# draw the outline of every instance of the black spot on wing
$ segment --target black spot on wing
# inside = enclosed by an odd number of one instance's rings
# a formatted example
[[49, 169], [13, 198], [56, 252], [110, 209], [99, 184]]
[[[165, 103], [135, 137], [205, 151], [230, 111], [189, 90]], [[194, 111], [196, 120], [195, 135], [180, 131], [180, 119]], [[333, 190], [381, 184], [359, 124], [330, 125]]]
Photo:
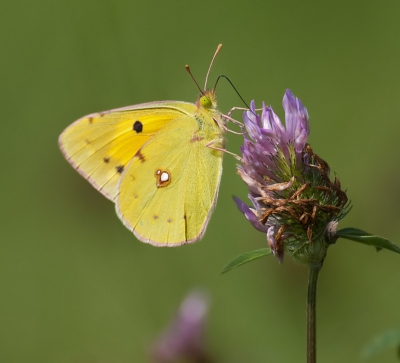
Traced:
[[124, 166], [122, 165], [116, 167], [117, 172], [121, 174], [124, 170]]
[[143, 124], [138, 120], [136, 120], [133, 125], [133, 130], [137, 132], [137, 133], [141, 133], [143, 130]]
[[109, 163], [110, 159], [108, 157], [104, 157], [103, 160], [105, 163]]

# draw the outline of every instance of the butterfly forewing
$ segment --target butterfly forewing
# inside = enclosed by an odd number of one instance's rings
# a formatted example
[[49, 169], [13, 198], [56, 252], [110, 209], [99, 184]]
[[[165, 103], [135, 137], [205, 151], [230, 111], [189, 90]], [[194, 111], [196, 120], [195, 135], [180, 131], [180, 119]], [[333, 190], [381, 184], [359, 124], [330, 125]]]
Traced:
[[164, 102], [145, 104], [88, 115], [78, 120], [67, 128], [61, 135], [59, 139], [60, 147], [68, 161], [90, 182], [109, 199], [114, 200], [117, 193], [118, 184], [122, 174], [128, 164], [133, 158], [141, 147], [162, 128], [173, 120], [185, 114], [185, 108], [194, 105], [182, 102], [184, 107], [177, 108], [168, 101]]

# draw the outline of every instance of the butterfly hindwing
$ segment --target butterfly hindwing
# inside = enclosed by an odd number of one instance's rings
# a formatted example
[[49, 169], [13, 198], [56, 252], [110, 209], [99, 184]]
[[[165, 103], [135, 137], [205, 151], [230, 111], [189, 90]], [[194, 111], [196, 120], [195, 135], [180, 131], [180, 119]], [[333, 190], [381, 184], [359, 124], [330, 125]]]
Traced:
[[[124, 172], [119, 185], [119, 193], [116, 199], [117, 213], [127, 227], [132, 230], [140, 240], [160, 246], [172, 246], [192, 242], [200, 239], [203, 234], [216, 200], [222, 169], [222, 153], [207, 146], [210, 141], [210, 134], [199, 132], [199, 124], [194, 116], [182, 115], [171, 122], [162, 129], [150, 140], [144, 145], [133, 159]], [[213, 119], [209, 116], [210, 121], [214, 124]], [[217, 132], [214, 137], [220, 138]]]

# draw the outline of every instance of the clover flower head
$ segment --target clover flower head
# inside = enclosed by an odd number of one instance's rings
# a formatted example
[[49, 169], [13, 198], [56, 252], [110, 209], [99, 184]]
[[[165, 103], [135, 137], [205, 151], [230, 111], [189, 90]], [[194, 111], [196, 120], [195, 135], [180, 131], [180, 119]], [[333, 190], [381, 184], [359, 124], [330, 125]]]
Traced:
[[184, 299], [176, 316], [173, 320], [170, 325], [161, 335], [154, 345], [151, 352], [152, 361], [156, 363], [194, 362], [208, 362], [208, 356], [205, 350], [204, 333], [204, 328], [209, 306], [209, 302], [205, 293], [196, 290], [192, 292]]
[[249, 188], [249, 197], [252, 207], [235, 197], [236, 204], [240, 210], [256, 229], [266, 234], [268, 245], [278, 259], [282, 263], [285, 251], [290, 253], [294, 258], [304, 263], [321, 263], [325, 257], [327, 248], [334, 241], [332, 229], [347, 212], [349, 206], [346, 194], [340, 187], [340, 183], [337, 177], [332, 182], [329, 177], [330, 171], [329, 165], [312, 150], [307, 141], [310, 132], [308, 112], [299, 99], [294, 96], [290, 90], [286, 90], [283, 100], [283, 106], [285, 113], [285, 127], [271, 108], [263, 103], [260, 115], [252, 100], [250, 109], [244, 112], [243, 119], [245, 128], [243, 144], [241, 148], [243, 163], [238, 166], [238, 173]]

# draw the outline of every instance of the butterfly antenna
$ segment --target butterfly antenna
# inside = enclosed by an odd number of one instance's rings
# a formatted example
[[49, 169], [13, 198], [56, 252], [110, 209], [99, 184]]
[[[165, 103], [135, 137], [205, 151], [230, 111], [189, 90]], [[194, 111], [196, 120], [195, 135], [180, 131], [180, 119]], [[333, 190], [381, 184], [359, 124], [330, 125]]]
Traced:
[[215, 53], [210, 64], [208, 71], [206, 75], [205, 83], [204, 88], [204, 90], [206, 90], [208, 79], [208, 77], [210, 73], [212, 66], [217, 55], [221, 49], [222, 48], [222, 44], [219, 44]]
[[203, 90], [202, 90], [197, 82], [194, 77], [192, 73], [191, 72], [189, 65], [185, 65], [185, 67], [187, 71], [190, 75], [192, 79], [200, 91], [201, 94], [204, 94]]
[[224, 75], [220, 75], [217, 79], [215, 85], [213, 89], [215, 90], [217, 85], [220, 78], [224, 78], [228, 81], [235, 91], [239, 97], [248, 109], [250, 110], [250, 108], [249, 106], [240, 94], [232, 82], [228, 77]]

